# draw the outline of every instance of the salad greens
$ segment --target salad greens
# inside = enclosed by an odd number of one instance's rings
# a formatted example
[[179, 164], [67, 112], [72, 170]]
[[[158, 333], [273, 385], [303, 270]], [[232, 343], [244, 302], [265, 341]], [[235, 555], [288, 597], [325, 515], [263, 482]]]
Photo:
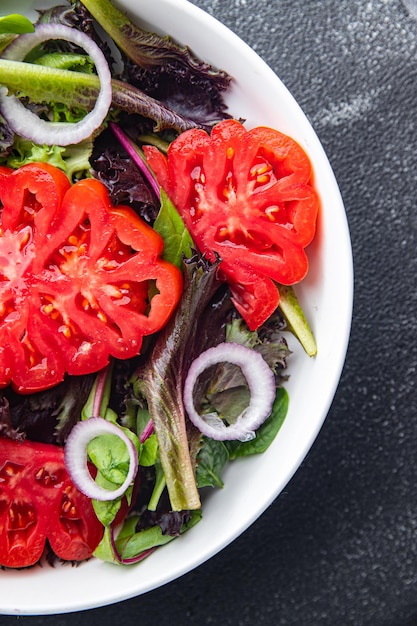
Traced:
[[128, 83], [133, 82], [139, 85], [146, 93], [164, 101], [167, 105], [197, 122], [200, 127], [209, 127], [228, 116], [222, 95], [229, 87], [232, 78], [227, 73], [212, 66], [195, 57], [188, 47], [179, 45], [168, 36], [161, 36], [153, 32], [148, 32], [140, 28], [123, 13], [114, 7], [110, 0], [102, 0], [99, 4], [93, 0], [87, 0], [82, 3], [91, 13], [116, 44], [124, 60], [123, 80]]
[[11, 14], [9, 15], [0, 17], [0, 34], [20, 34], [34, 31], [34, 26], [30, 20], [24, 16], [19, 14]]
[[[200, 499], [194, 477], [194, 470], [201, 434], [190, 423], [187, 430], [182, 395], [185, 374], [196, 351], [194, 344], [200, 339], [199, 322], [217, 287], [215, 264], [206, 268], [199, 261], [185, 265], [185, 285], [182, 299], [173, 317], [159, 335], [150, 358], [139, 372], [137, 383], [141, 392], [146, 398], [158, 438], [160, 455], [172, 507], [175, 510], [195, 509], [200, 508]], [[199, 341], [199, 349], [203, 348], [202, 342]]]
[[[56, 387], [29, 395], [20, 395], [8, 387], [0, 392], [0, 435], [63, 445], [76, 422], [98, 415], [122, 428], [137, 448], [139, 467], [138, 478], [125, 495], [114, 500], [93, 502], [95, 512], [106, 530], [94, 555], [114, 563], [135, 563], [196, 524], [202, 516], [202, 496], [205, 488], [223, 487], [223, 471], [228, 462], [247, 455], [263, 453], [273, 441], [285, 418], [289, 400], [283, 385], [289, 350], [284, 337], [285, 317], [311, 355], [315, 353], [315, 342], [293, 290], [288, 289], [283, 302], [292, 305], [276, 313], [258, 331], [250, 331], [233, 306], [227, 285], [218, 278], [219, 258], [212, 262], [197, 252], [190, 234], [172, 202], [163, 191], [158, 199], [109, 129], [109, 122], [117, 121], [133, 141], [167, 146], [178, 134], [190, 128], [211, 129], [215, 123], [230, 117], [223, 97], [232, 78], [195, 57], [189, 49], [168, 38], [142, 30], [107, 0], [74, 0], [68, 5], [39, 13], [39, 23], [59, 23], [82, 28], [97, 40], [96, 22], [107, 32], [121, 57], [121, 67], [113, 60], [113, 51], [103, 46], [112, 72], [112, 108], [103, 126], [86, 141], [69, 147], [38, 145], [12, 133], [0, 116], [0, 164], [14, 169], [31, 162], [48, 162], [63, 170], [72, 181], [91, 176], [105, 183], [114, 204], [129, 204], [164, 239], [164, 258], [183, 270], [184, 293], [173, 317], [158, 335], [146, 341], [139, 357], [125, 361], [114, 360], [105, 372], [86, 376], [70, 376]], [[224, 341], [235, 342], [260, 352], [274, 373], [277, 392], [272, 411], [252, 441], [216, 441], [205, 436], [187, 419], [182, 401], [184, 379], [193, 360], [206, 349]], [[0, 83], [49, 120], [78, 121], [91, 109], [99, 91], [100, 83], [89, 58], [61, 42], [49, 42], [30, 53], [30, 63], [0, 58]], [[248, 405], [248, 389], [240, 370], [227, 363], [215, 367], [195, 389], [195, 401], [205, 412], [216, 411], [230, 422]], [[129, 464], [125, 445], [111, 435], [101, 435], [90, 442], [87, 455], [96, 468], [96, 482], [110, 490], [123, 483]], [[0, 48], [4, 37], [30, 31], [34, 27], [20, 15], [0, 19]], [[117, 534], [116, 529], [122, 512], [126, 520]]]
[[[34, 101], [61, 102], [73, 113], [75, 109], [80, 111], [79, 116], [92, 107], [97, 98], [100, 84], [97, 75], [84, 72], [76, 72], [47, 64], [47, 59], [43, 56], [41, 65], [31, 64], [24, 62], [0, 59], [0, 81], [8, 86], [9, 93], [24, 95]], [[119, 110], [131, 114], [137, 114], [145, 116], [153, 121], [153, 130], [158, 131], [171, 127], [179, 132], [195, 127], [197, 123], [176, 112], [163, 103], [153, 98], [137, 88], [120, 80], [112, 79], [113, 103]]]
[[12, 14], [0, 17], [0, 54], [4, 49], [15, 37], [15, 35], [25, 33], [34, 32], [34, 26], [30, 20], [24, 16], [19, 14]]

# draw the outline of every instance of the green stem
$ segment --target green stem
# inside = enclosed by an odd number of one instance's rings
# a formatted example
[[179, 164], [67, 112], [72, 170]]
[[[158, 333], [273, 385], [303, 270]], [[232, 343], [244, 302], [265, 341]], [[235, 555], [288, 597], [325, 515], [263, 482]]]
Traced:
[[287, 286], [279, 285], [280, 301], [279, 306], [287, 322], [290, 329], [300, 342], [308, 356], [315, 356], [317, 353], [317, 347], [316, 342], [301, 305], [300, 305], [293, 287]]
[[159, 393], [148, 393], [148, 402], [158, 440], [160, 457], [169, 493], [172, 509], [175, 511], [199, 509], [201, 504], [189, 451], [185, 421], [185, 414], [182, 402], [182, 389], [178, 389], [174, 381], [170, 381], [167, 376], [170, 369], [169, 360], [162, 355], [160, 359], [155, 359], [152, 364], [152, 369], [148, 369], [145, 381], [149, 388]]
[[161, 463], [155, 463], [156, 476], [155, 485], [150, 499], [148, 505], [148, 510], [155, 511], [161, 496], [166, 486], [166, 481], [163, 469]]

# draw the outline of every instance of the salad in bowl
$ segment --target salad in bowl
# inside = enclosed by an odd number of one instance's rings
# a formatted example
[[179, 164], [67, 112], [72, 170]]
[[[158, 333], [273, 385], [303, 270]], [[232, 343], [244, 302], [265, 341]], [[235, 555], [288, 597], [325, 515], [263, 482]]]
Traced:
[[[301, 462], [323, 422], [337, 384], [347, 346], [352, 298], [350, 244], [343, 207], [330, 167], [318, 141], [300, 109], [270, 69], [232, 33], [187, 2], [160, 0], [150, 7], [146, 3], [76, 0], [59, 6], [39, 4], [0, 17], [0, 201], [1, 205], [0, 430], [0, 561], [6, 613], [53, 613], [93, 607], [137, 595], [175, 578], [210, 557], [241, 533], [276, 497]], [[40, 593], [52, 570], [72, 596]], [[23, 602], [14, 589], [30, 577], [32, 593]], [[101, 585], [87, 591], [84, 584], [93, 573]]]

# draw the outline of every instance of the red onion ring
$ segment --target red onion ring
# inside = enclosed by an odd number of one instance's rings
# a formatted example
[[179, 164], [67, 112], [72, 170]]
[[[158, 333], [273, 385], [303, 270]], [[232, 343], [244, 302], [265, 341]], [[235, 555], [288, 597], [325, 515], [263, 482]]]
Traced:
[[[231, 342], [225, 342], [207, 350], [194, 360], [189, 369], [185, 382], [183, 394], [183, 402], [189, 418], [192, 422], [204, 435], [217, 440], [233, 440], [248, 441], [254, 438], [256, 429], [265, 421], [270, 414], [276, 393], [275, 377], [269, 366], [259, 353], [245, 346]], [[250, 401], [248, 407], [240, 414], [235, 422], [227, 426], [217, 414], [213, 413], [200, 415], [195, 408], [193, 394], [194, 388], [199, 376], [209, 367], [225, 361], [234, 364], [240, 367], [249, 387], [250, 394]]]
[[[117, 425], [100, 417], [92, 417], [86, 420], [78, 422], [72, 429], [66, 443], [64, 457], [67, 470], [75, 486], [89, 498], [104, 501], [114, 500], [123, 495], [134, 479], [138, 468], [138, 455], [135, 445]], [[90, 474], [87, 463], [87, 444], [96, 437], [104, 434], [110, 434], [118, 436], [125, 444], [129, 453], [129, 470], [123, 484], [115, 490], [107, 490], [97, 484]]]
[[46, 41], [58, 39], [69, 41], [84, 49], [94, 62], [100, 82], [100, 91], [93, 109], [80, 121], [76, 123], [64, 122], [49, 122], [41, 119], [31, 111], [26, 108], [18, 98], [12, 95], [7, 95], [5, 86], [0, 89], [0, 110], [12, 130], [17, 134], [39, 144], [64, 146], [78, 143], [86, 139], [101, 125], [107, 114], [112, 101], [111, 73], [104, 55], [96, 43], [85, 34], [72, 28], [59, 24], [45, 24], [37, 26], [34, 33], [26, 33], [19, 36], [7, 47], [2, 56], [6, 59], [16, 61], [23, 61], [26, 55], [36, 46]]

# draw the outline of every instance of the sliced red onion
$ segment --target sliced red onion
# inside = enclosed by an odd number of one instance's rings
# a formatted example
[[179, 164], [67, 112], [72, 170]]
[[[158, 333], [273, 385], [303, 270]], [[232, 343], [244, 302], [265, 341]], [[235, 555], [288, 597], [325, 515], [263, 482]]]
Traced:
[[144, 443], [154, 432], [154, 426], [152, 418], [151, 417], [140, 435], [140, 443]]
[[100, 91], [93, 109], [80, 121], [76, 123], [60, 122], [49, 122], [41, 119], [35, 114], [24, 106], [18, 98], [12, 95], [7, 95], [6, 88], [2, 87], [0, 91], [0, 110], [12, 130], [19, 135], [39, 144], [64, 146], [78, 143], [89, 137], [101, 124], [106, 116], [112, 101], [111, 73], [103, 53], [94, 41], [84, 33], [64, 25], [51, 23], [37, 26], [34, 33], [23, 34], [16, 38], [6, 49], [3, 54], [3, 58], [15, 61], [23, 61], [27, 54], [36, 46], [46, 41], [59, 39], [69, 41], [81, 47], [91, 58], [95, 65], [100, 82]]
[[[273, 373], [261, 354], [245, 346], [231, 342], [225, 342], [207, 350], [194, 360], [188, 372], [184, 387], [183, 398], [185, 408], [189, 418], [193, 423], [204, 435], [217, 440], [233, 440], [248, 441], [254, 438], [256, 429], [263, 423], [270, 414], [276, 393], [275, 378]], [[227, 425], [216, 413], [200, 414], [196, 411], [193, 395], [195, 385], [200, 375], [209, 367], [224, 362], [230, 363], [239, 366], [246, 379], [250, 393], [250, 401], [248, 406], [237, 418], [233, 424]]]
[[137, 563], [143, 560], [152, 554], [156, 550], [156, 546], [148, 549], [140, 553], [133, 557], [123, 558], [120, 554], [117, 548], [115, 536], [115, 528], [113, 523], [110, 527], [110, 536], [111, 544], [114, 556], [120, 564], [128, 565]]
[[151, 187], [157, 199], [160, 200], [160, 189], [158, 184], [145, 162], [140, 156], [129, 137], [124, 133], [118, 124], [111, 122], [109, 125], [113, 133], [127, 153], [134, 162], [145, 179]]
[[97, 375], [96, 380], [96, 385], [93, 402], [92, 411], [92, 415], [100, 415], [100, 409], [103, 398], [105, 392], [108, 375], [110, 366], [108, 365], [100, 371]]
[[[122, 430], [116, 425], [100, 417], [93, 417], [83, 421], [78, 422], [72, 429], [65, 446], [65, 462], [67, 470], [76, 487], [83, 493], [90, 498], [103, 501], [108, 500], [114, 500], [123, 495], [134, 479], [138, 468], [138, 458], [137, 451], [133, 443]], [[115, 490], [107, 490], [97, 484], [90, 474], [87, 463], [87, 444], [96, 437], [105, 434], [117, 435], [126, 444], [129, 454], [129, 470], [123, 484]]]

